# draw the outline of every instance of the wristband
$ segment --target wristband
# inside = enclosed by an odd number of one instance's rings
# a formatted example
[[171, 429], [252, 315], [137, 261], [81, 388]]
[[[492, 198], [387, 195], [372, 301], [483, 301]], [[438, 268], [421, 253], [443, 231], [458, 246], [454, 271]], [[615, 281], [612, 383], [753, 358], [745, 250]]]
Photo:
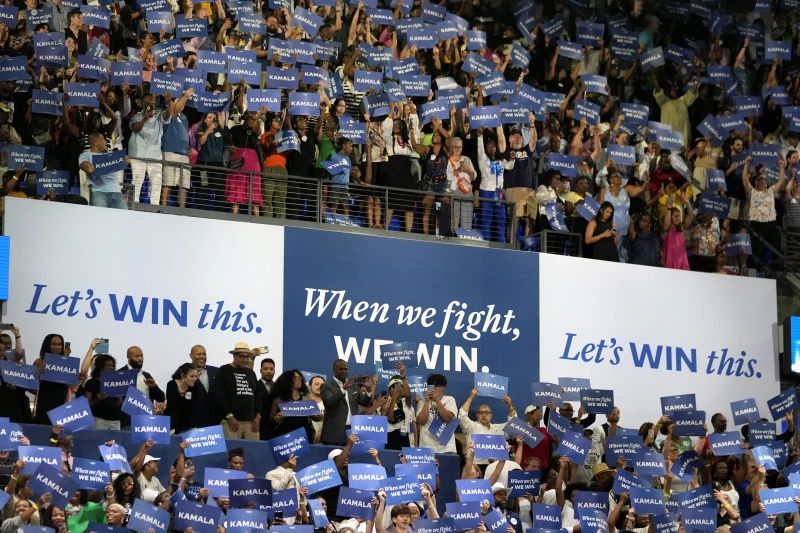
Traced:
[[39, 507], [37, 504], [32, 504], [32, 508], [36, 511], [40, 508]]
[[293, 468], [292, 467], [288, 467], [285, 469], [289, 472], [293, 472]]
[[233, 418], [233, 414], [231, 413], [230, 413], [225, 416], [226, 420], [229, 420]]
[[52, 443], [57, 444], [59, 440], [51, 438], [50, 441]]

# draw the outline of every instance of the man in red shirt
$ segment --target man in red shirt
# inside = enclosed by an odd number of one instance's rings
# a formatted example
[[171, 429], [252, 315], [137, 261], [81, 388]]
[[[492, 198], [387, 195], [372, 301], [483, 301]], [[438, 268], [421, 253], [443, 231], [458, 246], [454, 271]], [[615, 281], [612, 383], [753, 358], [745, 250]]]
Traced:
[[548, 434], [547, 430], [539, 425], [542, 418], [542, 412], [540, 407], [529, 405], [525, 410], [525, 419], [528, 424], [542, 433], [543, 439], [533, 448], [522, 442], [523, 449], [522, 460], [523, 464], [530, 457], [535, 457], [539, 459], [542, 469], [547, 467], [551, 453], [551, 443], [555, 442], [554, 438]]

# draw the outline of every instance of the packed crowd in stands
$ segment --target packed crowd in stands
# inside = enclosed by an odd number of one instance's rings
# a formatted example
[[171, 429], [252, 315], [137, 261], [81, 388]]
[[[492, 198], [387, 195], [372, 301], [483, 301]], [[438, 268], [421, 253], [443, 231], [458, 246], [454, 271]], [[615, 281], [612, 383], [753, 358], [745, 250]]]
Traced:
[[[5, 487], [2, 532], [30, 531], [27, 526], [45, 526], [40, 532], [123, 532], [104, 525], [153, 533], [172, 531], [317, 531], [331, 533], [439, 532], [520, 533], [531, 531], [674, 533], [680, 531], [793, 533], [800, 503], [795, 491], [800, 455], [795, 440], [794, 410], [798, 404], [793, 390], [769, 401], [773, 422], [759, 416], [755, 401], [746, 399], [730, 413], [742, 431], [728, 431], [728, 415], [714, 412], [709, 425], [688, 396], [662, 397], [662, 410], [637, 429], [625, 428], [624, 413], [610, 398], [583, 401], [578, 411], [560, 396], [567, 390], [550, 384], [537, 384], [537, 391], [546, 391], [547, 405], [532, 404], [519, 411], [513, 402], [529, 400], [502, 396], [503, 412], [494, 413], [477, 388], [459, 400], [447, 394], [447, 378], [441, 374], [427, 374], [418, 389], [401, 362], [378, 396], [378, 376], [352, 376], [344, 359], [333, 362], [331, 379], [294, 369], [276, 375], [275, 362], [240, 342], [230, 352], [233, 361], [220, 367], [209, 366], [205, 348], [197, 344], [167, 383], [157, 383], [146, 370], [142, 349], [129, 347], [125, 366], [102, 351], [104, 339], [93, 340], [84, 359], [70, 358], [70, 347], [59, 334], [46, 336], [32, 367], [37, 370], [33, 410], [28, 399], [33, 391], [16, 384], [20, 377], [3, 365], [0, 410], [0, 482]], [[188, 454], [196, 428], [218, 429], [220, 438], [259, 440], [275, 455], [277, 466], [266, 474], [266, 483], [249, 475], [244, 450], [227, 440], [228, 494], [203, 484], [208, 479]], [[181, 435], [176, 463], [166, 466], [151, 454], [153, 439], [126, 451], [114, 442], [115, 435], [140, 431], [138, 418], [123, 407], [136, 397], [151, 407], [154, 420], [168, 419], [172, 434]], [[449, 479], [438, 472], [425, 484], [417, 476], [387, 477], [378, 449], [402, 451], [400, 461], [434, 472], [444, 454], [457, 454], [461, 462], [460, 479]], [[317, 492], [304, 485], [306, 469], [296, 470], [298, 457], [317, 444], [331, 445], [328, 457], [341, 477]], [[77, 458], [71, 452], [88, 427], [106, 430], [107, 448], [117, 447], [116, 456]], [[16, 328], [1, 335], [5, 363], [21, 371], [27, 368], [23, 333]], [[92, 489], [65, 491], [69, 479], [76, 481], [87, 459], [104, 466], [107, 477]], [[51, 426], [49, 442], [31, 442], [25, 434], [8, 435], [16, 422]], [[42, 451], [23, 457], [40, 462], [32, 471], [21, 456], [28, 445], [56, 448], [59, 459], [48, 465]], [[49, 380], [69, 360], [78, 361], [76, 386]], [[349, 459], [358, 445], [377, 470], [367, 477]], [[120, 373], [116, 369], [134, 374], [126, 396], [108, 395]], [[283, 453], [273, 444], [279, 436], [305, 440], [296, 455]], [[264, 491], [236, 495], [234, 481], [239, 477], [266, 484]], [[441, 487], [456, 484], [459, 502], [436, 502]], [[91, 410], [91, 426], [85, 425], [80, 410]], [[69, 415], [58, 414], [65, 405], [77, 406]], [[286, 492], [294, 496], [291, 507], [284, 507]], [[778, 435], [776, 422], [788, 427]], [[409, 491], [397, 491], [398, 482]]]
[[[81, 5], [75, 0], [18, 0], [4, 5], [0, 30], [0, 166], [5, 167], [2, 194], [127, 209], [120, 184], [132, 182], [133, 201], [313, 221], [320, 212], [348, 216], [364, 227], [434, 233], [438, 227], [473, 231], [487, 240], [514, 243], [546, 228], [585, 234], [585, 257], [683, 269], [723, 271], [724, 251], [770, 260], [770, 249], [780, 247], [779, 224], [800, 228], [800, 188], [795, 179], [800, 131], [795, 1], [758, 0], [753, 6], [715, 0], [679, 1], [582, 0], [544, 1], [465, 0], [457, 2], [305, 0], [234, 1], [148, 0]], [[746, 231], [761, 235], [747, 242]]]

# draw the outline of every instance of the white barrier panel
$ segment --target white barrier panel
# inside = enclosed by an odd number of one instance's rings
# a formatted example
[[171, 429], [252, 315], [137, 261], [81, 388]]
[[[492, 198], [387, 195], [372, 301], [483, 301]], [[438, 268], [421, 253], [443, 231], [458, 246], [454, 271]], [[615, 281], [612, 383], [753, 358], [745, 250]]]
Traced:
[[[696, 396], [698, 410], [706, 410], [709, 428], [711, 416], [717, 412], [723, 413], [733, 428], [730, 402], [751, 397], [756, 399], [762, 416], [770, 417], [766, 401], [780, 392], [777, 359], [777, 312], [775, 281], [660, 269], [541, 254], [540, 262], [540, 380], [557, 383], [559, 377], [589, 378], [593, 389], [613, 389], [615, 404], [621, 408], [621, 427], [638, 429], [642, 422], [656, 422], [661, 414], [660, 397], [692, 393]], [[605, 423], [605, 416], [598, 415], [597, 423]]]
[[282, 227], [96, 208], [10, 198], [6, 200], [5, 233], [11, 237], [10, 294], [3, 317], [21, 328], [28, 361], [33, 362], [47, 333], [60, 333], [71, 345], [72, 355], [83, 358], [93, 337], [108, 338], [118, 366], [126, 365], [126, 349], [135, 344], [144, 351], [144, 369], [152, 374], [163, 389], [178, 365], [189, 361], [190, 347], [201, 343], [208, 351], [208, 364], [217, 366], [231, 362], [230, 350], [241, 340], [253, 347], [268, 346], [279, 371], [282, 367], [284, 231]]

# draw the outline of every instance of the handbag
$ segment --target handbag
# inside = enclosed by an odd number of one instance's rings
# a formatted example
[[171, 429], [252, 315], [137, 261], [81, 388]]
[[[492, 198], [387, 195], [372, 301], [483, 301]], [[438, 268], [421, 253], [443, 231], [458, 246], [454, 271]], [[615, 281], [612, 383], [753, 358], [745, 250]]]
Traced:
[[43, 146], [52, 143], [52, 137], [49, 131], [46, 131], [40, 135], [36, 135], [32, 137], [37, 147], [38, 146]]
[[472, 190], [472, 184], [468, 179], [460, 176], [457, 182], [457, 185], [461, 192], [465, 194], [469, 194]]
[[241, 168], [244, 164], [244, 157], [239, 157], [241, 158], [232, 159], [230, 162], [230, 168], [233, 169], [237, 169]]

